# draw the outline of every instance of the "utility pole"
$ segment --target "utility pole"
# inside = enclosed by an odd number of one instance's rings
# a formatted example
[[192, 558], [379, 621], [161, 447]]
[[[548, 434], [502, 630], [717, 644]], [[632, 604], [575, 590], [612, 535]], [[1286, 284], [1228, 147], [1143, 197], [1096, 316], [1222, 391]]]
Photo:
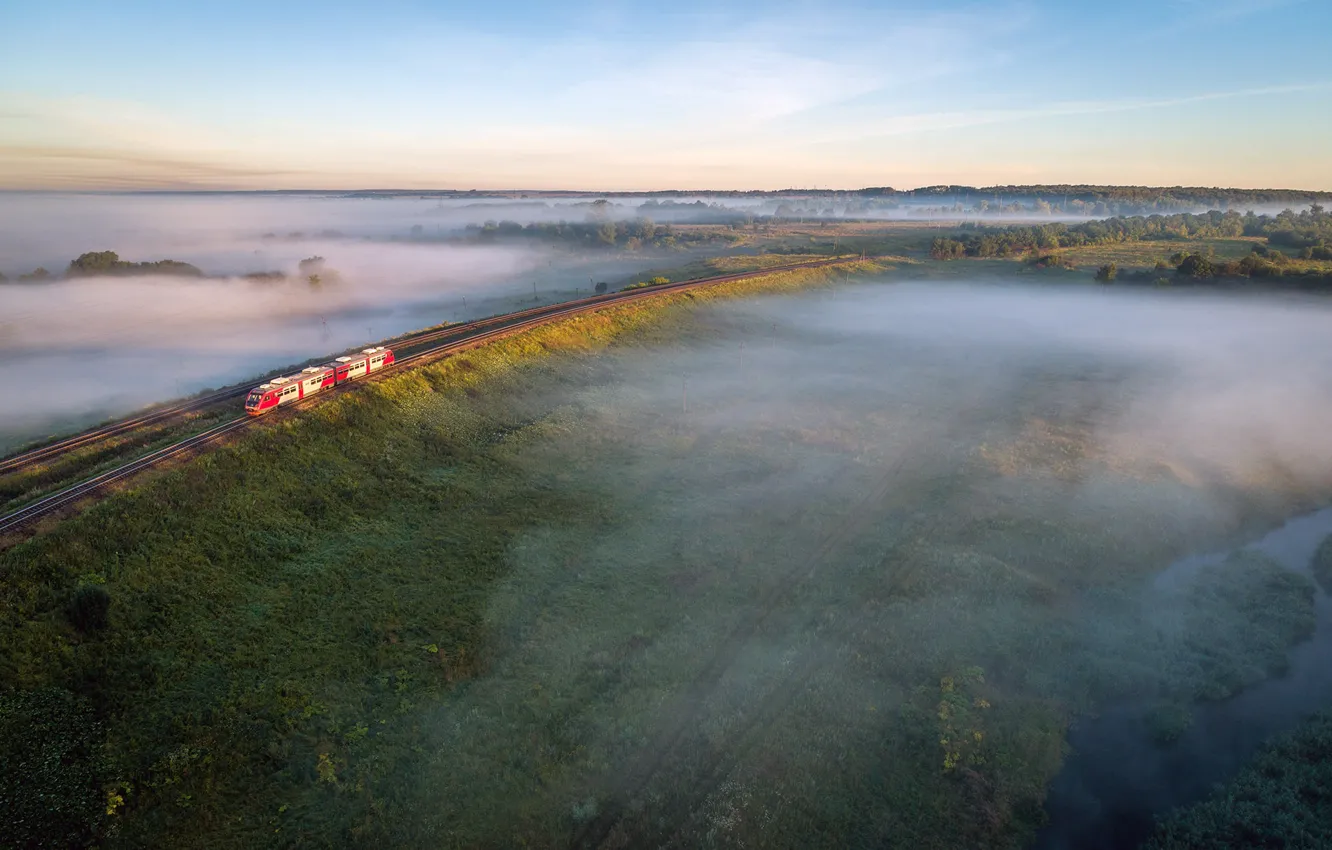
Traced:
[[538, 300], [537, 291], [537, 285], [536, 281], [533, 281], [534, 302]]

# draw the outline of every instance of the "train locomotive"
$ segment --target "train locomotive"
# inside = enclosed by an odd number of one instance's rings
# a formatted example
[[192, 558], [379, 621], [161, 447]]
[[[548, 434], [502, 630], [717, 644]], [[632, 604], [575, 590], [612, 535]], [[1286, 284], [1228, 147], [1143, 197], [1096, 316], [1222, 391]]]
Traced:
[[252, 389], [246, 399], [245, 408], [249, 415], [259, 415], [284, 404], [292, 403], [325, 389], [338, 385], [389, 366], [395, 362], [393, 350], [381, 346], [365, 349], [357, 355], [339, 357], [330, 363], [305, 368], [298, 374], [276, 378]]

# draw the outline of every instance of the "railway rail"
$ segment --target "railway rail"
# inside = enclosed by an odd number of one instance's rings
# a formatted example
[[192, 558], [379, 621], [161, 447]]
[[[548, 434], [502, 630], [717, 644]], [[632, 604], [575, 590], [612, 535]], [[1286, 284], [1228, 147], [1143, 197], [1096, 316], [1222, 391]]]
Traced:
[[[665, 294], [796, 270], [818, 268], [848, 262], [847, 258], [831, 258], [732, 274], [625, 290], [530, 309], [394, 338], [393, 347], [413, 353], [400, 357], [388, 373], [500, 339], [552, 321]], [[243, 416], [224, 422], [38, 500], [0, 518], [0, 535], [7, 534], [76, 504], [111, 485], [172, 459], [187, 455], [255, 423], [260, 418]], [[224, 389], [123, 420], [0, 460], [0, 475], [49, 461], [72, 451], [148, 425], [156, 424], [202, 410], [227, 399], [243, 397], [251, 384]], [[321, 395], [293, 405], [301, 408], [325, 395]]]

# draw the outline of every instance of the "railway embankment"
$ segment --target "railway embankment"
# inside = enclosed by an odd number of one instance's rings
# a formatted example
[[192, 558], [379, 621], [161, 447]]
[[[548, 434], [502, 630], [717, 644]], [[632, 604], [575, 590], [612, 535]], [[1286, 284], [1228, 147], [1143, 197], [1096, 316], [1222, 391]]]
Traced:
[[[108, 422], [96, 428], [0, 460], [0, 536], [54, 510], [86, 503], [90, 497], [145, 470], [162, 467], [198, 452], [201, 434], [215, 434], [214, 442], [241, 429], [220, 427], [238, 414], [238, 402], [252, 382], [204, 393], [195, 398], [164, 404], [127, 419]], [[765, 289], [804, 285], [812, 269], [833, 269], [841, 276], [877, 266], [871, 261], [821, 259], [765, 270], [765, 258], [745, 258], [736, 268], [716, 267], [732, 273], [721, 278], [658, 278], [668, 286], [631, 287], [607, 297], [605, 307], [622, 300], [640, 303], [649, 298], [659, 306], [668, 306], [668, 298], [706, 286], [715, 298], [754, 287]], [[471, 339], [482, 345], [510, 332], [522, 331], [548, 321], [558, 321], [569, 308], [558, 303], [456, 325], [431, 328], [389, 340], [405, 365], [430, 360], [434, 352], [449, 354]], [[173, 445], [190, 451], [171, 452]], [[75, 491], [81, 484], [87, 493]]]

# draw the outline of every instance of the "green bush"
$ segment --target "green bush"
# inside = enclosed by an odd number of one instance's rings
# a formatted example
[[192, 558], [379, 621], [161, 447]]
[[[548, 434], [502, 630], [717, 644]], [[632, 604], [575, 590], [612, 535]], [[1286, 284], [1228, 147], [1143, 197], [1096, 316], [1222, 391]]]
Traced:
[[1316, 579], [1325, 592], [1332, 592], [1332, 535], [1328, 535], [1316, 551], [1312, 559], [1311, 568]]
[[67, 616], [72, 625], [84, 633], [90, 633], [104, 629], [108, 622], [111, 597], [103, 587], [94, 584], [80, 586], [73, 594], [67, 607]]

